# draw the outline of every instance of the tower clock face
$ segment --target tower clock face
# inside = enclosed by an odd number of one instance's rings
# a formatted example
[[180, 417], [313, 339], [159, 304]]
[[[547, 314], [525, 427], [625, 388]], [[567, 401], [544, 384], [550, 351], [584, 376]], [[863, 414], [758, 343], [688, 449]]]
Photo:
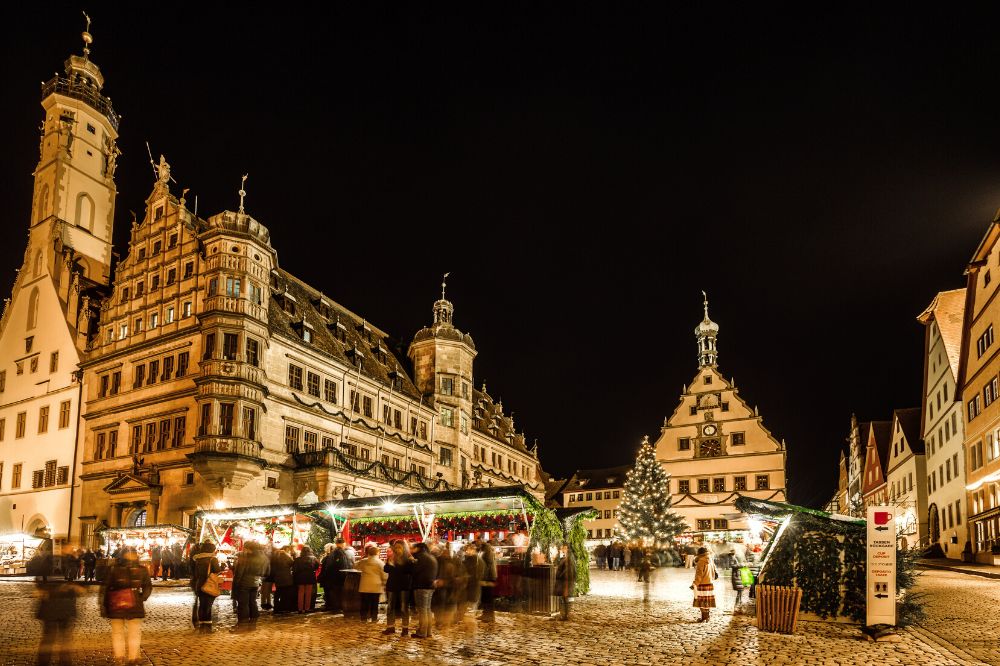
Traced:
[[721, 447], [719, 439], [709, 439], [701, 442], [700, 447], [700, 457], [716, 457], [721, 455]]
[[717, 428], [715, 425], [709, 424], [703, 427], [703, 434], [706, 436], [714, 436], [717, 432]]

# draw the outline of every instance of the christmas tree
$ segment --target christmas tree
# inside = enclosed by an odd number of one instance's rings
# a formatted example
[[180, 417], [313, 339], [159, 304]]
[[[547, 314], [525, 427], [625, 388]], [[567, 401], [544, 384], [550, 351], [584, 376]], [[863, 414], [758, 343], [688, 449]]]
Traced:
[[642, 541], [644, 545], [660, 548], [671, 542], [674, 536], [688, 528], [683, 519], [671, 510], [671, 497], [669, 489], [669, 476], [660, 463], [656, 460], [654, 449], [645, 436], [632, 471], [627, 474], [618, 517], [621, 535], [631, 541]]

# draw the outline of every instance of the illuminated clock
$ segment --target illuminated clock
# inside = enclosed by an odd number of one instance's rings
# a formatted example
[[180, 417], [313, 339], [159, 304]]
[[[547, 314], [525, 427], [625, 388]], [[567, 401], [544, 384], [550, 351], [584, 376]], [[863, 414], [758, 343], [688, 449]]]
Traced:
[[699, 453], [700, 457], [716, 457], [721, 455], [721, 447], [719, 439], [707, 439], [700, 442]]
[[717, 432], [717, 427], [712, 424], [708, 424], [703, 427], [703, 434], [706, 436], [714, 436]]

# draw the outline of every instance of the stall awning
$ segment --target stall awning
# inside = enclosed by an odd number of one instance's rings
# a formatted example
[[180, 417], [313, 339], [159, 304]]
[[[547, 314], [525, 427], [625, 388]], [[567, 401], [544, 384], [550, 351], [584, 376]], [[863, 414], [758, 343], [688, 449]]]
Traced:
[[451, 513], [505, 510], [511, 511], [532, 510], [539, 501], [521, 486], [500, 486], [502, 487], [467, 489], [437, 492], [390, 495], [323, 502], [301, 507], [299, 511], [308, 512], [313, 511], [330, 513], [342, 518], [351, 519], [381, 517], [393, 514], [410, 514], [417, 506], [428, 514], [442, 515]]

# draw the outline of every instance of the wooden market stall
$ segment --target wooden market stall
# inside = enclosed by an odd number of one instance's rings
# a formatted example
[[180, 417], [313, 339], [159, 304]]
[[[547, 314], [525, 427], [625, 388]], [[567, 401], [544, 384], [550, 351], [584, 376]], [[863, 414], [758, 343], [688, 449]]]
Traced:
[[163, 525], [107, 527], [97, 530], [96, 534], [101, 541], [101, 548], [105, 557], [97, 562], [97, 580], [103, 580], [105, 572], [118, 552], [127, 546], [135, 548], [141, 563], [154, 575], [152, 557], [155, 549], [171, 549], [180, 564], [185, 559], [191, 542], [192, 530], [178, 525], [162, 524]]

